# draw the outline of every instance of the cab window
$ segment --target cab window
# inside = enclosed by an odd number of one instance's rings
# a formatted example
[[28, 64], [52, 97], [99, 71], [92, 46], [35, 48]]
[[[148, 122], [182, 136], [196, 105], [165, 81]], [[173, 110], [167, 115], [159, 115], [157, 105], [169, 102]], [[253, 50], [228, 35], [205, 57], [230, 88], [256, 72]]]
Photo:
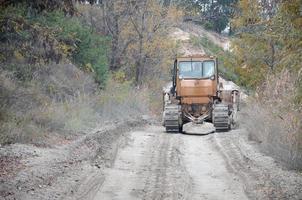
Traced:
[[215, 65], [214, 61], [202, 61], [204, 62], [198, 61], [182, 61], [184, 62], [179, 62], [179, 78], [209, 78], [214, 75], [215, 69]]

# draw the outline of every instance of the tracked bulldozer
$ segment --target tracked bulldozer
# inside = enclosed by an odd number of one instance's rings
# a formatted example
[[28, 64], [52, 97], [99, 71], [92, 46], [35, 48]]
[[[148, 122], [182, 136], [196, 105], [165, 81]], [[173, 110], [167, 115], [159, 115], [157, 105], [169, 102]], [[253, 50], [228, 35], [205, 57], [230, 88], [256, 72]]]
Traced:
[[236, 114], [239, 109], [239, 91], [236, 89], [225, 88], [218, 74], [218, 59], [211, 56], [201, 55], [190, 55], [192, 56], [179, 57], [175, 60], [172, 74], [172, 84], [164, 89], [163, 94], [163, 124], [167, 132], [182, 132], [183, 125], [189, 122], [198, 123], [202, 123], [206, 121], [213, 123], [216, 131], [227, 131], [234, 127], [236, 122], [235, 123]]

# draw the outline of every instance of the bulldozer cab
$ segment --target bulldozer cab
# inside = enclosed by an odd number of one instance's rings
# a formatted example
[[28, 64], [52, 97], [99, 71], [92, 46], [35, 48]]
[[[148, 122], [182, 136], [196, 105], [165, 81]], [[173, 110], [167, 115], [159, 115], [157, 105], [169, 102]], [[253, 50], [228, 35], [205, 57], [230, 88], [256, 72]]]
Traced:
[[217, 74], [217, 61], [214, 57], [195, 55], [197, 56], [184, 57], [180, 57], [176, 59], [174, 63], [173, 78], [173, 87], [177, 97], [182, 103], [187, 104], [207, 104], [211, 99], [210, 97], [216, 96], [217, 94], [218, 75]]

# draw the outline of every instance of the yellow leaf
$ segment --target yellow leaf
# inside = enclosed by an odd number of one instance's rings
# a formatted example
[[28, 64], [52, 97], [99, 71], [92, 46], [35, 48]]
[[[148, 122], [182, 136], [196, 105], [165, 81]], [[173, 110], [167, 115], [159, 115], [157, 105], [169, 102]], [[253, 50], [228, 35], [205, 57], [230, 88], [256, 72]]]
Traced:
[[86, 71], [94, 72], [94, 70], [91, 64], [92, 63], [87, 63], [87, 65], [86, 63], [84, 67]]
[[14, 53], [14, 57], [15, 57], [17, 61], [23, 61], [24, 60], [24, 56], [17, 50], [15, 50]]

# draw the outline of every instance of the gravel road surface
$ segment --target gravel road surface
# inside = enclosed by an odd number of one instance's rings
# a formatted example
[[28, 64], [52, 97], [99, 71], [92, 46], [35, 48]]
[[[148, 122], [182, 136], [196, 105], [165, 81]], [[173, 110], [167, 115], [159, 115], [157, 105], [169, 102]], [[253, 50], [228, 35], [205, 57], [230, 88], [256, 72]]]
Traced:
[[164, 132], [164, 128], [159, 126], [149, 126], [143, 131], [132, 132], [129, 136], [130, 140], [127, 146], [119, 151], [117, 155], [116, 160], [112, 168], [106, 170], [106, 179], [94, 198], [92, 199], [106, 199], [110, 200], [117, 199], [145, 199], [147, 200], [160, 199], [238, 199], [242, 200], [247, 199], [243, 186], [236, 174], [228, 170], [226, 162], [213, 143], [215, 134], [203, 135], [199, 135], [195, 127], [193, 132], [187, 131], [187, 134], [168, 134]]
[[185, 133], [181, 134], [177, 133], [173, 134], [166, 133], [163, 127], [152, 123], [143, 124], [137, 128], [130, 128], [137, 126], [133, 123], [109, 128], [102, 131], [97, 131], [64, 146], [53, 148], [44, 148], [25, 145], [14, 145], [1, 148], [0, 155], [10, 161], [12, 167], [4, 165], [5, 172], [0, 178], [0, 199], [35, 200], [61, 199], [74, 200], [169, 200], [213, 200], [276, 199], [302, 199], [302, 177], [300, 172], [287, 169], [270, 157], [263, 154], [257, 149], [257, 143], [248, 140], [248, 132], [242, 127], [228, 132], [224, 132], [205, 134], [205, 128], [210, 130], [211, 124], [197, 125], [187, 124], [184, 128]]

